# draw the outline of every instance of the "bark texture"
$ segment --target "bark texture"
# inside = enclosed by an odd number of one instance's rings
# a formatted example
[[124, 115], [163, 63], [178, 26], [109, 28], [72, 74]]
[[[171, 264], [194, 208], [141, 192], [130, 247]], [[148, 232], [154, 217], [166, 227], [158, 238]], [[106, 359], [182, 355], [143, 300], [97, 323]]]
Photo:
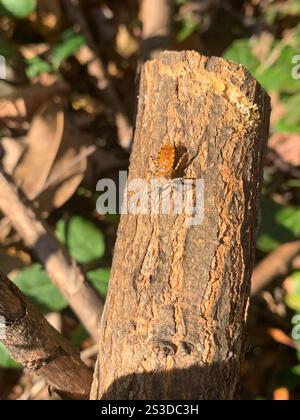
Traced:
[[122, 215], [116, 245], [109, 291], [101, 327], [99, 356], [91, 395], [92, 399], [232, 399], [236, 396], [244, 356], [246, 316], [250, 293], [250, 279], [253, 266], [264, 153], [268, 135], [270, 107], [269, 98], [260, 86], [243, 67], [219, 58], [207, 58], [195, 52], [164, 52], [155, 60], [146, 62], [142, 69], [136, 130], [131, 160], [129, 179], [140, 178], [150, 181], [153, 176], [153, 164], [151, 156], [157, 156], [162, 145], [174, 142], [178, 147], [183, 145], [187, 150], [190, 162], [185, 173], [186, 178], [203, 178], [205, 183], [204, 220], [200, 225], [188, 226], [185, 215]]
[[80, 359], [79, 353], [59, 332], [55, 330], [37, 310], [31, 302], [20, 292], [16, 286], [12, 283], [0, 272], [0, 320], [6, 325], [1, 325], [0, 338], [15, 359], [23, 365], [26, 369], [35, 373], [40, 376], [53, 387], [58, 394], [66, 399], [88, 399], [92, 380], [92, 374]]

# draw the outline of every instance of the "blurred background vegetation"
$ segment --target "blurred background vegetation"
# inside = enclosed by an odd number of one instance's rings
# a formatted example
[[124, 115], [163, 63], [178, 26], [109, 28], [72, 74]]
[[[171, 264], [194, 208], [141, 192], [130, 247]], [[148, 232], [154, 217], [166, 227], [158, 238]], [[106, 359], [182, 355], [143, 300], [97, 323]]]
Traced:
[[[129, 149], [135, 110], [137, 69], [141, 60], [142, 40], [142, 27], [138, 0], [38, 0], [0, 0], [0, 114], [0, 152], [2, 166], [23, 189], [29, 198], [37, 202], [41, 213], [77, 262], [81, 265], [89, 280], [103, 298], [106, 294], [119, 216], [100, 216], [96, 211], [96, 183], [100, 178], [107, 177], [117, 180], [119, 170], [127, 170], [129, 162]], [[272, 101], [271, 131], [265, 169], [260, 231], [257, 248], [257, 264], [275, 252], [280, 262], [282, 245], [300, 240], [300, 77], [297, 73], [295, 57], [300, 54], [300, 0], [173, 0], [169, 48], [178, 50], [193, 49], [203, 54], [221, 56], [246, 66], [270, 94]], [[300, 343], [291, 338], [293, 316], [300, 313], [300, 249], [299, 254], [289, 261], [288, 268], [277, 273], [253, 294], [249, 319], [249, 345], [243, 375], [242, 396], [247, 399], [300, 399]], [[33, 253], [23, 245], [21, 238], [13, 231], [8, 220], [0, 215], [0, 267], [60, 330], [86, 353], [86, 362], [93, 367], [97, 350], [93, 351], [93, 342], [76, 319], [58, 290], [54, 287]], [[50, 398], [46, 386], [35, 377], [23, 375], [22, 369], [10, 358], [5, 348], [0, 344], [0, 399], [27, 399]], [[263, 283], [268, 277], [267, 270], [258, 279]]]

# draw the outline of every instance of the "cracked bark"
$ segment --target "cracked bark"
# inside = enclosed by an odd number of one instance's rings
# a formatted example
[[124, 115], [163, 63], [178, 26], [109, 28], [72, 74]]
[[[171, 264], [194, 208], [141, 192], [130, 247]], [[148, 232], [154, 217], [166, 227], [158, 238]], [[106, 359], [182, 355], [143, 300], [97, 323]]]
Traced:
[[109, 292], [102, 320], [99, 355], [91, 395], [92, 399], [231, 399], [236, 398], [245, 349], [245, 324], [250, 293], [250, 279], [253, 266], [264, 153], [268, 136], [270, 108], [269, 98], [259, 85], [243, 67], [218, 58], [208, 58], [193, 52], [164, 52], [155, 60], [147, 62], [142, 69], [136, 130], [130, 169], [129, 180], [140, 178], [149, 181], [152, 176], [152, 156], [156, 156], [163, 144], [173, 142], [186, 148], [192, 161], [184, 174], [188, 179], [203, 178], [205, 183], [204, 220], [200, 225], [188, 226], [185, 215], [122, 215], [115, 251]]
[[92, 374], [80, 359], [79, 352], [57, 331], [53, 328], [34, 306], [19, 290], [9, 279], [0, 272], [0, 320], [5, 323], [5, 328], [1, 325], [1, 333], [0, 338], [13, 357], [29, 371], [33, 372], [44, 379], [62, 398], [67, 399], [84, 400], [88, 399], [92, 380]]

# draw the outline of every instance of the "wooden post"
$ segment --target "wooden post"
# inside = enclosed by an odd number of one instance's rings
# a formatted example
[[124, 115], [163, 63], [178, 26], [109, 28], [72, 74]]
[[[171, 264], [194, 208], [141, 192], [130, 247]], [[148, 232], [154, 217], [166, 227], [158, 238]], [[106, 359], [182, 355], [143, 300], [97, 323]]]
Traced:
[[189, 179], [204, 178], [204, 219], [200, 225], [188, 225], [186, 215], [122, 215], [115, 252], [109, 292], [102, 321], [99, 356], [92, 391], [92, 399], [232, 399], [236, 396], [245, 349], [245, 326], [250, 293], [250, 278], [253, 267], [264, 154], [268, 134], [270, 109], [269, 98], [260, 86], [243, 67], [219, 58], [207, 58], [195, 52], [164, 52], [155, 60], [146, 62], [142, 69], [136, 130], [128, 181], [139, 178], [149, 181], [153, 176], [152, 156], [156, 157], [163, 145], [175, 143], [178, 148], [184, 146], [188, 152], [189, 163], [184, 176]]

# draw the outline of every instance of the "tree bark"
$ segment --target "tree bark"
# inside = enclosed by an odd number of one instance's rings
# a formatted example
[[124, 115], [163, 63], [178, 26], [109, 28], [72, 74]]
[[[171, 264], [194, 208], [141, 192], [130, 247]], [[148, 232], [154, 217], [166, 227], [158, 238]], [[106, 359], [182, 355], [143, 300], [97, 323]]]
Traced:
[[99, 329], [103, 306], [103, 302], [97, 293], [87, 281], [84, 276], [80, 268], [61, 245], [44, 222], [38, 216], [33, 207], [22, 193], [17, 188], [7, 174], [0, 170], [0, 209], [3, 213], [10, 221], [12, 225], [22, 238], [27, 246], [33, 249], [44, 266], [51, 280], [59, 289], [87, 330], [96, 341], [99, 336]]
[[189, 226], [186, 215], [122, 215], [115, 251], [109, 291], [101, 326], [99, 355], [91, 395], [91, 399], [232, 399], [236, 397], [245, 350], [245, 326], [250, 293], [250, 279], [254, 261], [256, 235], [262, 176], [263, 160], [268, 134], [270, 109], [268, 96], [244, 67], [218, 58], [208, 58], [193, 52], [164, 52], [155, 60], [147, 62], [142, 69], [136, 130], [128, 181], [139, 178], [149, 181], [153, 176], [151, 156], [157, 156], [162, 146], [174, 142], [178, 148], [183, 145], [187, 150], [190, 160], [184, 176], [190, 179], [204, 179], [205, 190], [204, 207], [204, 219], [200, 225]]
[[80, 359], [79, 352], [57, 331], [53, 328], [34, 306], [19, 290], [16, 286], [12, 283], [0, 272], [0, 319], [5, 324], [0, 326], [0, 339], [10, 352], [12, 356], [28, 370], [42, 377], [62, 398], [69, 399], [88, 399], [92, 380], [92, 374]]

